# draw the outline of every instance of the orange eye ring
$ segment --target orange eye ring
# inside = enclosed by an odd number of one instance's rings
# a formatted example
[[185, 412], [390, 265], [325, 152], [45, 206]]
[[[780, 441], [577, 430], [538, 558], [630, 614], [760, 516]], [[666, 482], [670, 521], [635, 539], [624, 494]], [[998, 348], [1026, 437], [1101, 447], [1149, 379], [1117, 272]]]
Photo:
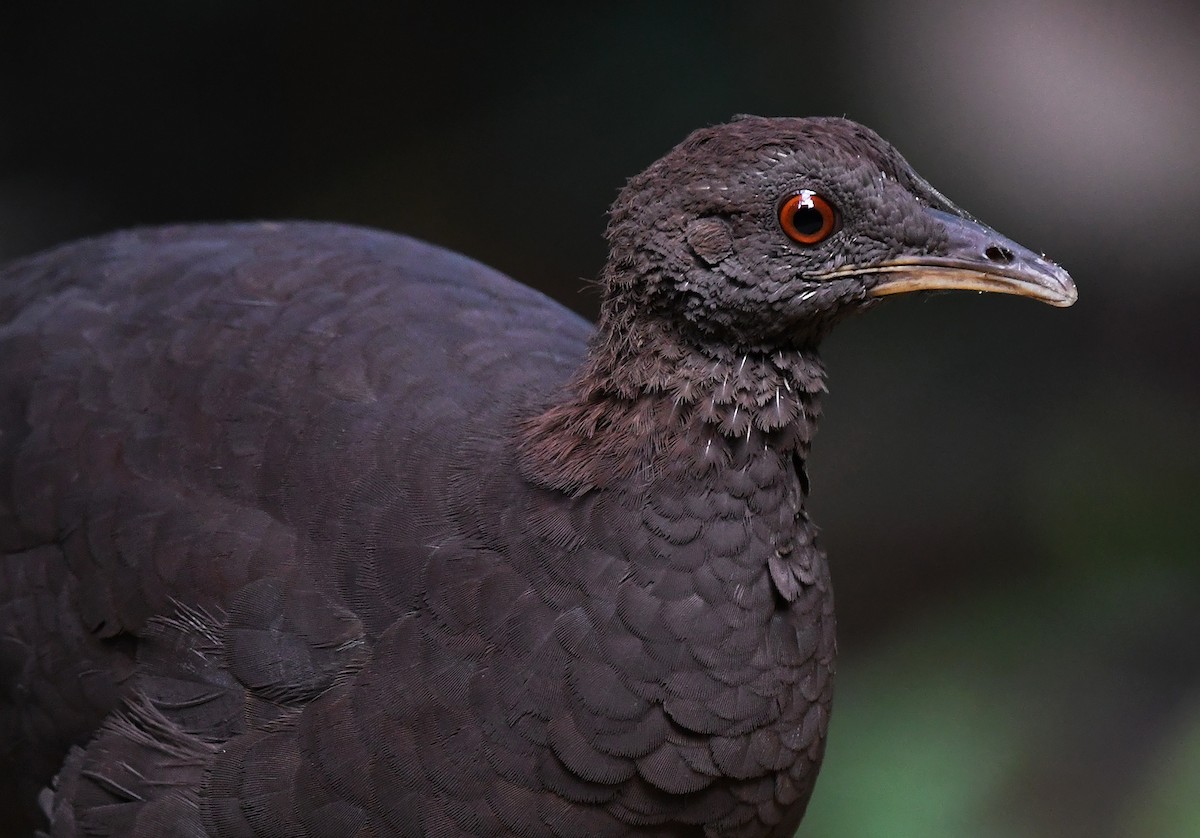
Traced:
[[778, 217], [779, 223], [785, 234], [795, 242], [809, 246], [818, 244], [826, 239], [836, 231], [839, 225], [839, 219], [837, 211], [829, 201], [810, 190], [803, 190], [786, 199], [780, 206]]

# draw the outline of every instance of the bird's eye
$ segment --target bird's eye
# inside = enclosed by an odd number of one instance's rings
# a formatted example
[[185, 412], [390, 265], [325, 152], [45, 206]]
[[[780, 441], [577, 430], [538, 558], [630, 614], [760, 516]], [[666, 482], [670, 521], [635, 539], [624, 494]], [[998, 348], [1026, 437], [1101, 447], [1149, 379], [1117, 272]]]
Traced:
[[838, 227], [839, 219], [837, 211], [829, 201], [810, 190], [803, 190], [783, 200], [779, 210], [779, 224], [787, 236], [798, 243], [805, 245], [815, 245], [832, 235]]

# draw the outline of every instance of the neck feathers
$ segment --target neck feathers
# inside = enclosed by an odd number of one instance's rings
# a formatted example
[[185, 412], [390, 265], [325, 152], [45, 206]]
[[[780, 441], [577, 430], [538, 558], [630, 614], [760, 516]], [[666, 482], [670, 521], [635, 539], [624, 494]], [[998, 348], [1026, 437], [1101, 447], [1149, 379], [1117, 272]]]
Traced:
[[555, 404], [521, 424], [520, 453], [525, 477], [545, 487], [576, 495], [639, 477], [647, 480], [684, 470], [697, 476], [730, 465], [746, 447], [768, 448], [805, 459], [820, 415], [820, 396], [825, 390], [823, 367], [814, 349], [737, 353], [727, 347], [685, 345], [657, 323], [627, 322], [620, 328], [603, 316], [586, 361]]

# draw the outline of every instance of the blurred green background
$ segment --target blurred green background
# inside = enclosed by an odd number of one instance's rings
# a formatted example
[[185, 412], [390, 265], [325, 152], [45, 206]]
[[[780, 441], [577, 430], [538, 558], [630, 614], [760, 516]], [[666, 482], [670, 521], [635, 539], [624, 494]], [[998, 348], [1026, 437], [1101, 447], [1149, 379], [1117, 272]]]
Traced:
[[1193, 3], [1067, 0], [1043, 2], [623, 3], [514, 8], [228, 0], [62, 4], [6, 1], [0, 8], [0, 259], [112, 227], [195, 219], [302, 217], [345, 220], [405, 231], [471, 254], [590, 314], [598, 302], [584, 284], [602, 265], [604, 212], [620, 185], [694, 128], [743, 112], [776, 115], [844, 114], [874, 127], [950, 198], [1026, 246], [1047, 251], [1077, 277], [1081, 301], [1065, 312], [1015, 299], [954, 295], [896, 300], [838, 330], [826, 347], [832, 389], [811, 470], [816, 518], [823, 526], [839, 596], [841, 660], [828, 757], [802, 837], [1200, 836], [1200, 118], [1200, 14]]

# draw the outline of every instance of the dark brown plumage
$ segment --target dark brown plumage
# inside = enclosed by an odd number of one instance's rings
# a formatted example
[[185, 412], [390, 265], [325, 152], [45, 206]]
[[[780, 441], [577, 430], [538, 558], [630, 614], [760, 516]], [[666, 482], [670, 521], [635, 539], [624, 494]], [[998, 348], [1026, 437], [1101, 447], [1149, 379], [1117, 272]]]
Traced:
[[317, 223], [186, 226], [122, 233], [65, 246], [9, 265], [0, 281], [0, 818], [61, 836], [788, 836], [803, 814], [823, 752], [836, 645], [828, 568], [807, 515], [805, 463], [825, 387], [816, 345], [835, 321], [895, 291], [956, 287], [1019, 293], [1068, 306], [1075, 290], [1062, 270], [973, 221], [927, 185], [874, 133], [843, 119], [743, 119], [695, 133], [625, 187], [612, 210], [602, 312], [596, 331], [551, 301], [468, 259], [397, 235]]

